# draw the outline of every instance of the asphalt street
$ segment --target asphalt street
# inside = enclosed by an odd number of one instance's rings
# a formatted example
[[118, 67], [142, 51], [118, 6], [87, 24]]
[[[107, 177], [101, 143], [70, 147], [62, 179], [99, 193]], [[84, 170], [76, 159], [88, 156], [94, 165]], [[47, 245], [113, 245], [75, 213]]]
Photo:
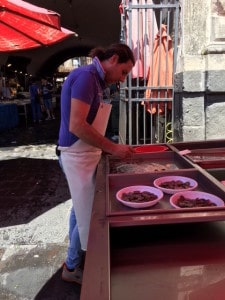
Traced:
[[68, 242], [68, 219], [71, 206], [71, 201], [65, 177], [60, 168], [55, 153], [55, 146], [57, 139], [59, 123], [57, 119], [35, 125], [29, 124], [27, 128], [23, 124], [17, 128], [11, 129], [0, 133], [0, 300], [7, 300], [52, 300], [78, 300], [80, 296], [80, 286], [62, 281], [61, 276], [62, 267], [66, 254]]

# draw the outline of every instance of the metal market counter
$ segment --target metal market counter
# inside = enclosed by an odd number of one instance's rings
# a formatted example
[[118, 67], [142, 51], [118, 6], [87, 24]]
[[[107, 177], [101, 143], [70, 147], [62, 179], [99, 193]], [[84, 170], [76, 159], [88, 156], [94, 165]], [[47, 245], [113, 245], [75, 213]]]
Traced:
[[6, 103], [8, 104], [2, 103], [0, 103], [0, 131], [7, 130], [5, 129], [10, 129], [17, 126], [19, 121], [18, 117], [18, 113], [17, 106], [16, 104]]
[[25, 120], [26, 127], [28, 124], [28, 109], [30, 105], [30, 99], [13, 99], [15, 100], [2, 101], [0, 104], [0, 130], [10, 129], [18, 126], [20, 121], [20, 117], [22, 116]]
[[215, 194], [225, 201], [225, 187], [220, 180], [225, 172], [220, 167], [219, 180], [215, 175], [215, 164], [211, 163], [209, 169], [205, 169], [187, 155], [181, 154], [183, 150], [189, 149], [189, 156], [192, 151], [201, 149], [204, 155], [207, 148], [212, 152], [225, 150], [225, 140], [204, 142], [168, 144], [168, 150], [160, 153], [135, 154], [135, 160], [141, 162], [145, 161], [149, 163], [153, 162], [166, 166], [166, 168], [137, 174], [119, 173], [113, 173], [114, 166], [121, 161], [111, 156], [103, 157], [98, 169], [96, 191], [91, 223], [81, 296], [81, 300], [123, 300], [144, 299], [171, 300], [181, 299], [198, 300], [221, 299], [221, 295], [225, 295], [225, 207], [184, 209], [174, 209], [168, 205], [169, 195], [164, 197], [157, 205], [151, 208], [135, 210], [124, 206], [116, 201], [115, 196], [116, 191], [125, 186], [138, 184], [152, 185], [155, 178], [170, 174], [191, 177], [199, 182], [198, 189]]

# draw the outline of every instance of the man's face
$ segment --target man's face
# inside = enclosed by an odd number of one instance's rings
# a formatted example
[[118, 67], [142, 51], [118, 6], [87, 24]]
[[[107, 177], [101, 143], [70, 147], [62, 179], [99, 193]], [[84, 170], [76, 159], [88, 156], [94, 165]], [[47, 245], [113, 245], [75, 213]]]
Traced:
[[133, 64], [131, 60], [130, 60], [125, 63], [118, 63], [118, 57], [114, 57], [116, 58], [111, 60], [110, 69], [109, 67], [106, 73], [105, 79], [108, 84], [110, 84], [118, 82], [124, 82], [126, 78], [132, 69], [133, 68]]

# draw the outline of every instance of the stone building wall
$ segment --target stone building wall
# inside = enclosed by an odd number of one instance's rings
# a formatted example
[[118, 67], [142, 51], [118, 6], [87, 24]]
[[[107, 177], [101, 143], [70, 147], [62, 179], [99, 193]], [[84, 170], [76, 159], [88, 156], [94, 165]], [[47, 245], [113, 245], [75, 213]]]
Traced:
[[225, 0], [181, 0], [181, 40], [178, 53], [177, 70], [175, 75], [174, 126], [174, 141], [188, 141], [218, 139], [225, 138], [225, 123], [224, 119], [225, 113]]

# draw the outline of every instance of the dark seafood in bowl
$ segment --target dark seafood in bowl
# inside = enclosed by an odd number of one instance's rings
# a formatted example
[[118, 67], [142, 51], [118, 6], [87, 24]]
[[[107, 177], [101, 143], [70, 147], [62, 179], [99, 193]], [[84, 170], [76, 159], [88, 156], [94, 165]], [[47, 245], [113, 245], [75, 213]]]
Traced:
[[157, 199], [157, 195], [154, 194], [150, 192], [146, 191], [132, 191], [134, 192], [123, 193], [122, 196], [122, 200], [130, 202], [137, 202], [137, 203], [153, 201], [153, 200]]
[[166, 181], [159, 184], [160, 187], [168, 189], [186, 189], [191, 187], [191, 183], [187, 181], [188, 182], [183, 182], [180, 180], [174, 180], [170, 181]]
[[116, 193], [116, 199], [121, 203], [126, 206], [138, 209], [139, 208], [145, 208], [153, 206], [157, 204], [163, 197], [163, 192], [155, 187], [142, 185], [137, 185], [133, 186], [128, 186], [121, 189]]
[[173, 175], [171, 176], [165, 176], [157, 178], [153, 181], [154, 186], [162, 190], [164, 193], [169, 194], [173, 194], [178, 192], [179, 191], [187, 191], [194, 190], [198, 185], [197, 181], [196, 181], [192, 178], [185, 177], [183, 176]]
[[211, 201], [207, 199], [200, 198], [192, 199], [185, 198], [184, 196], [180, 196], [179, 200], [178, 198], [176, 204], [181, 208], [187, 208], [200, 207], [204, 207], [217, 206], [216, 204]]
[[205, 192], [197, 191], [188, 191], [184, 191], [175, 193], [170, 198], [170, 203], [173, 207], [178, 208], [200, 208], [204, 209], [209, 208], [224, 207], [225, 205], [224, 201], [216, 195]]

